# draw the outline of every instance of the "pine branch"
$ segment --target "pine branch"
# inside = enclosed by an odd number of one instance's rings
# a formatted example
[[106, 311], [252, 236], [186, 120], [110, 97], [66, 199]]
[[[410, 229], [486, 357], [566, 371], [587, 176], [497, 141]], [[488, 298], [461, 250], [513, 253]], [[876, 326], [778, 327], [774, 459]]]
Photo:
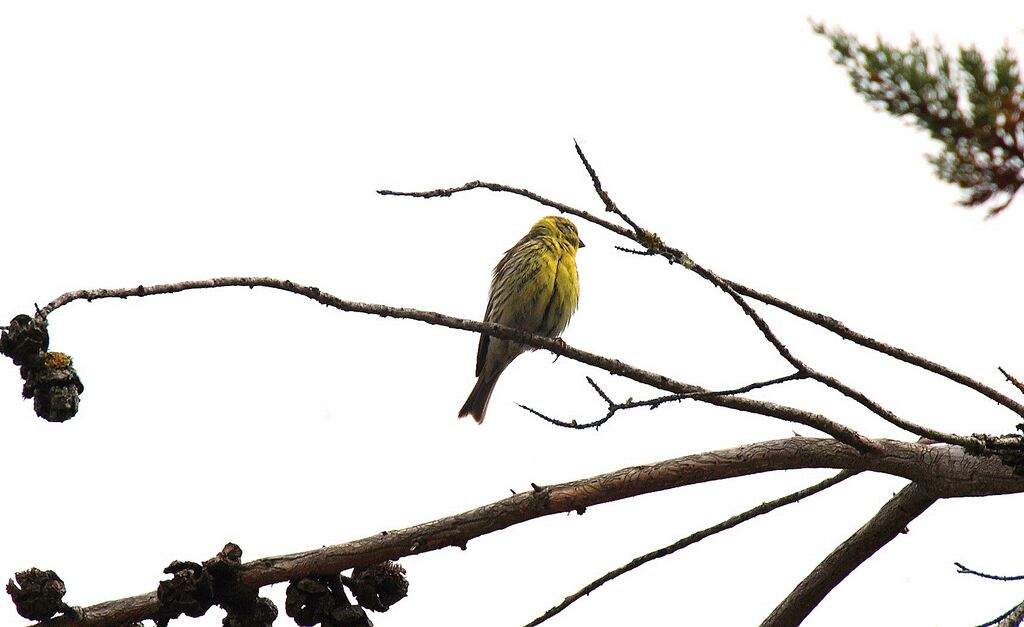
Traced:
[[828, 29], [822, 24], [812, 23], [812, 28], [831, 42], [833, 60], [846, 70], [854, 90], [873, 105], [896, 117], [906, 117], [940, 143], [941, 150], [928, 158], [939, 178], [965, 190], [960, 204], [969, 207], [988, 205], [988, 217], [996, 215], [1009, 205], [1024, 182], [1024, 90], [1015, 53], [1005, 46], [989, 64], [975, 47], [959, 48], [956, 64], [940, 44], [927, 49], [914, 37], [907, 48], [898, 48], [878, 38], [874, 45], [866, 45], [852, 35], [840, 29]]

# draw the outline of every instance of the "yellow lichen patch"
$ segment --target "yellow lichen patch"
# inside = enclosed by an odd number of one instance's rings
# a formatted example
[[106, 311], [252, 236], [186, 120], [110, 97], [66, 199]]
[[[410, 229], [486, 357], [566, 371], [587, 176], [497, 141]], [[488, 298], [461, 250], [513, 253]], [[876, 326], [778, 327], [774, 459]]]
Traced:
[[43, 356], [43, 361], [46, 367], [51, 368], [65, 368], [71, 366], [72, 360], [68, 355], [58, 352], [46, 352]]
[[653, 253], [658, 253], [662, 252], [664, 248], [664, 244], [660, 237], [655, 233], [646, 230], [642, 230], [638, 238], [639, 243]]

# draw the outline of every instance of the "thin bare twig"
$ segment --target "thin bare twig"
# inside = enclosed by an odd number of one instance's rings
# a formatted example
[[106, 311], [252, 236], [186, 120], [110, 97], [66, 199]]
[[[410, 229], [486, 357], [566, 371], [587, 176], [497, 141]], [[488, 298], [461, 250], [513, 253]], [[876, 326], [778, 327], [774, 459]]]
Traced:
[[526, 625], [526, 627], [535, 627], [556, 615], [578, 600], [587, 595], [606, 583], [651, 561], [664, 557], [702, 540], [707, 537], [732, 528], [740, 524], [786, 505], [794, 503], [831, 487], [857, 474], [860, 471], [843, 471], [817, 484], [772, 501], [766, 502], [722, 522], [690, 535], [674, 543], [638, 557], [626, 564], [607, 573], [566, 598], [560, 603]]
[[812, 571], [775, 609], [762, 623], [762, 627], [767, 627], [799, 625], [824, 597], [867, 559], [898, 535], [905, 532], [908, 524], [932, 505], [939, 498], [918, 483], [912, 482], [886, 503], [872, 519], [841, 544]]
[[380, 195], [389, 196], [403, 196], [421, 198], [428, 198], [449, 197], [456, 193], [477, 189], [486, 189], [491, 191], [509, 193], [525, 197], [545, 206], [552, 208], [562, 213], [574, 215], [615, 233], [636, 241], [636, 236], [627, 229], [590, 213], [544, 197], [527, 189], [476, 180], [456, 187], [417, 192], [405, 192], [381, 189], [376, 192]]
[[649, 250], [640, 250], [619, 246], [614, 246], [615, 249], [620, 251], [626, 253], [632, 254], [640, 256], [657, 256], [660, 254]]
[[1024, 580], [1024, 575], [1010, 576], [1006, 576], [994, 575], [985, 573], [971, 569], [959, 562], [954, 562], [954, 564], [957, 568], [957, 574], [968, 574], [991, 580], [1004, 581], [1013, 581]]
[[[517, 342], [572, 359], [662, 390], [678, 394], [687, 393], [707, 393], [705, 388], [677, 381], [663, 375], [633, 367], [620, 361], [573, 348], [558, 340], [487, 322], [480, 322], [448, 316], [436, 312], [343, 300], [312, 286], [305, 286], [290, 281], [261, 277], [223, 277], [168, 284], [130, 288], [81, 290], [65, 293], [39, 310], [45, 316], [61, 307], [77, 300], [138, 297], [220, 287], [264, 287], [281, 290], [304, 296], [320, 303], [340, 310], [381, 316], [416, 320], [430, 324], [480, 333]], [[862, 451], [872, 450], [872, 442], [855, 431], [822, 415], [773, 403], [737, 397], [699, 398], [702, 402], [782, 419], [812, 427]]]
[[591, 386], [602, 399], [609, 405], [613, 404], [608, 394], [606, 394], [600, 386], [594, 381], [592, 377], [588, 376], [587, 375], [586, 379]]
[[[790, 374], [768, 380], [747, 384], [743, 386], [726, 390], [714, 391], [685, 395], [676, 395], [685, 398], [701, 398], [722, 395], [732, 395], [739, 394], [791, 381], [801, 380], [807, 378], [807, 374], [799, 371]], [[650, 404], [645, 402], [643, 405]]]
[[548, 423], [558, 427], [581, 430], [593, 428], [598, 429], [606, 423], [616, 413], [610, 409], [603, 417], [596, 420], [584, 423], [580, 423], [574, 419], [569, 421], [565, 421], [553, 418], [543, 413], [524, 404], [515, 403], [522, 409]]
[[645, 401], [628, 402], [621, 405], [625, 409], [647, 406], [654, 408], [664, 403], [678, 400], [693, 399], [699, 400], [716, 396], [725, 396], [741, 394], [755, 390], [783, 383], [807, 378], [805, 373], [796, 372], [769, 380], [750, 383], [740, 387], [724, 390], [718, 390], [699, 393], [681, 394], [666, 396]]
[[605, 190], [595, 170], [591, 165], [580, 147], [578, 142], [574, 140], [574, 144], [576, 152], [586, 169], [590, 177], [596, 192], [603, 202], [607, 211], [617, 215], [631, 227], [638, 237], [642, 237], [647, 232], [636, 224], [631, 218], [618, 208], [616, 204]]

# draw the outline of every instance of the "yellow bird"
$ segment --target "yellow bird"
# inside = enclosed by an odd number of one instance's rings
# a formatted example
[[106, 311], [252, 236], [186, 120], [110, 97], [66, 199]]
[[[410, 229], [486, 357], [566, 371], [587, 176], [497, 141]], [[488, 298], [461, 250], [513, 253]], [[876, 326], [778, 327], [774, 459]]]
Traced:
[[[550, 216], [538, 221], [523, 238], [507, 251], [494, 269], [484, 321], [503, 325], [556, 339], [563, 332], [577, 307], [579, 294], [579, 282], [575, 259], [577, 250], [584, 247], [574, 223], [562, 217]], [[471, 416], [479, 423], [483, 422], [490, 397], [499, 376], [516, 357], [533, 347], [481, 334], [477, 355], [476, 370], [477, 381], [458, 417]]]

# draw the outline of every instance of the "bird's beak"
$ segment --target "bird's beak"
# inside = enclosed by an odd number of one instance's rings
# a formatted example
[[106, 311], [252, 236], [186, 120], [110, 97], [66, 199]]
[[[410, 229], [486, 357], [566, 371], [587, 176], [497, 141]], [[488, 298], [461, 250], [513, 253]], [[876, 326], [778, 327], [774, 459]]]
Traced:
[[585, 245], [583, 241], [581, 240], [580, 239], [578, 248], [582, 248], [586, 246]]

